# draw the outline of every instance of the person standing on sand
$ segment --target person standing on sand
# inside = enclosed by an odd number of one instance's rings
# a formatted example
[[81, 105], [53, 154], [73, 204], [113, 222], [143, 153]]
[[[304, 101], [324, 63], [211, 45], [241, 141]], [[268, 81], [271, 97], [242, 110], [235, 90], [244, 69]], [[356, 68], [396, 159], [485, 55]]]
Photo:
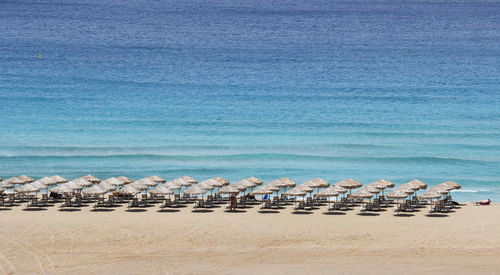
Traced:
[[230, 202], [230, 211], [235, 211], [236, 209], [237, 203], [237, 199], [235, 195], [231, 195], [229, 200]]

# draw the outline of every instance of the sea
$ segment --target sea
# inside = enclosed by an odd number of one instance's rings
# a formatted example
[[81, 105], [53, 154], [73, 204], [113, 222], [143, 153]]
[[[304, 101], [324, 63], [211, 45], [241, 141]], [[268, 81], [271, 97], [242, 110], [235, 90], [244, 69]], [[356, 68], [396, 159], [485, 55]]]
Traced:
[[487, 199], [500, 202], [500, 2], [487, 0], [450, 1], [300, 0], [160, 0], [1, 0], [0, 5], [0, 176], [4, 178], [25, 174], [36, 178], [57, 174], [71, 179], [90, 174], [103, 178], [123, 175], [137, 179], [155, 174], [170, 180], [187, 174], [200, 180], [220, 176], [236, 181], [253, 175], [267, 181], [287, 176], [301, 183], [317, 176], [333, 183], [350, 177], [366, 183], [384, 178], [400, 184], [418, 178], [431, 186], [451, 179], [464, 186], [452, 195], [460, 201]]

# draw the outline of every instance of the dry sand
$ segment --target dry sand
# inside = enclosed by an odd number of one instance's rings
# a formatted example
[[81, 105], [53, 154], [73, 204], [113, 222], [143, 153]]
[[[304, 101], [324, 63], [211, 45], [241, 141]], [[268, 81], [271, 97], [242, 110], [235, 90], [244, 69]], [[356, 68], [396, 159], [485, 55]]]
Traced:
[[482, 207], [467, 205], [444, 217], [428, 217], [426, 209], [407, 217], [395, 217], [392, 208], [375, 216], [360, 216], [358, 207], [344, 215], [324, 215], [325, 207], [315, 210], [313, 214], [292, 214], [290, 207], [277, 213], [259, 214], [255, 207], [240, 213], [225, 213], [221, 207], [206, 213], [192, 213], [190, 208], [184, 208], [177, 212], [157, 212], [158, 207], [147, 208], [146, 212], [126, 212], [126, 207], [115, 208], [112, 212], [91, 212], [90, 206], [76, 212], [60, 212], [55, 206], [42, 211], [24, 211], [24, 205], [1, 211], [0, 273], [5, 274], [244, 274], [357, 274], [398, 274], [403, 272], [411, 274], [498, 274], [500, 270], [500, 205]]

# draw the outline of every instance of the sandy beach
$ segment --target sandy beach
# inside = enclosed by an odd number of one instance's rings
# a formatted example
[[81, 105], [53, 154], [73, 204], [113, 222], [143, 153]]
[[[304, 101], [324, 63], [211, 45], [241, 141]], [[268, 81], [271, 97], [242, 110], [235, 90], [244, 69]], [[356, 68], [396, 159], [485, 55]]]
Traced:
[[276, 213], [257, 213], [258, 207], [243, 209], [237, 213], [226, 213], [223, 208], [215, 208], [213, 212], [193, 213], [191, 207], [183, 208], [176, 212], [158, 212], [157, 205], [141, 212], [127, 212], [125, 207], [119, 207], [109, 212], [92, 212], [89, 206], [73, 212], [61, 212], [56, 206], [40, 211], [26, 211], [23, 205], [1, 211], [0, 274], [250, 274], [303, 274], [307, 273], [326, 274], [351, 274], [356, 273], [379, 274], [421, 273], [432, 274], [493, 274], [500, 269], [500, 229], [500, 206], [477, 207], [467, 203], [455, 212], [441, 217], [429, 217], [426, 208], [410, 216], [395, 217], [392, 209], [369, 216], [360, 216], [359, 207], [342, 215], [325, 215], [326, 206], [309, 214], [292, 214], [291, 206]]

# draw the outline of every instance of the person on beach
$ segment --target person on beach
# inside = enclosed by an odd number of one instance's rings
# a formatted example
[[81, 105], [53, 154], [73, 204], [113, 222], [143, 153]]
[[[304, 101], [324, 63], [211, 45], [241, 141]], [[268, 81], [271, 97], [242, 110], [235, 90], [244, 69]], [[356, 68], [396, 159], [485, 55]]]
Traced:
[[474, 201], [474, 205], [490, 205], [491, 201], [490, 199], [486, 199], [486, 200], [475, 202]]
[[231, 195], [229, 200], [230, 202], [230, 211], [235, 211], [236, 209], [237, 203], [237, 199], [235, 195]]

